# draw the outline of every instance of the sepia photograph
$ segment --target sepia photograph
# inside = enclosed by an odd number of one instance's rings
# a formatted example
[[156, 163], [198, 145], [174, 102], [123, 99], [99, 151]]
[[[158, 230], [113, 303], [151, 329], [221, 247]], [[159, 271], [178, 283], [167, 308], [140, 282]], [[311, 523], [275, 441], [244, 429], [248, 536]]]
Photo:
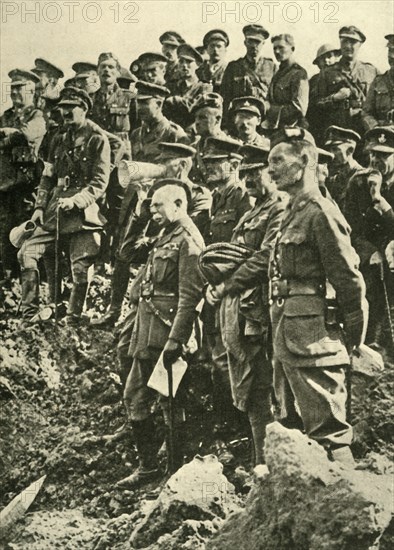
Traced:
[[392, 0], [203, 1], [199, 0], [0, 0], [0, 550], [391, 550], [394, 546], [393, 495], [394, 371], [394, 4]]

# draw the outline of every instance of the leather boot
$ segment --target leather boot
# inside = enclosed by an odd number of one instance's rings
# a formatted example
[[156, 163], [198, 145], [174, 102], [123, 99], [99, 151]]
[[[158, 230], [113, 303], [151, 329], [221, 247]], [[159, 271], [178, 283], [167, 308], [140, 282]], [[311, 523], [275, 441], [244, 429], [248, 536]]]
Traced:
[[174, 427], [173, 439], [172, 458], [172, 464], [170, 464], [170, 458], [169, 454], [171, 449], [170, 436], [170, 431], [168, 426], [166, 426], [166, 443], [167, 463], [166, 474], [172, 474], [181, 468], [184, 464], [184, 460], [185, 438], [186, 436], [184, 427], [184, 423], [183, 423]]
[[58, 306], [62, 303], [62, 278], [61, 271], [59, 268], [58, 280], [56, 283], [55, 270], [55, 263], [53, 258], [46, 258], [44, 255], [44, 261], [45, 271], [47, 276], [47, 280], [50, 299], [51, 303], [55, 304], [57, 295]]
[[160, 472], [157, 459], [158, 446], [155, 426], [152, 415], [150, 417], [142, 421], [132, 421], [133, 437], [137, 450], [139, 459], [139, 466], [131, 475], [117, 482], [116, 486], [121, 488], [134, 489], [147, 483], [155, 479], [160, 476]]
[[37, 313], [39, 306], [39, 273], [37, 269], [29, 268], [21, 271], [21, 287], [22, 291], [21, 306], [21, 313], [23, 318], [28, 319], [32, 317]]
[[65, 324], [70, 325], [75, 325], [79, 324], [81, 317], [82, 312], [86, 297], [88, 286], [88, 282], [80, 283], [75, 283], [74, 281], [67, 311], [67, 315], [65, 319]]
[[113, 326], [119, 318], [121, 312], [123, 300], [127, 290], [130, 275], [129, 270], [129, 264], [116, 259], [112, 280], [110, 308], [101, 318], [92, 320], [90, 324], [96, 327]]

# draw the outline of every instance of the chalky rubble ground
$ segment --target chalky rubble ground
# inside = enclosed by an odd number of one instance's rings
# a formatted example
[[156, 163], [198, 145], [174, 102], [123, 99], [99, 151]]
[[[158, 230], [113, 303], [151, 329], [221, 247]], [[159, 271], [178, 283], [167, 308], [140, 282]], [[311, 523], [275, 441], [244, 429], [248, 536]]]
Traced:
[[[272, 550], [353, 549], [386, 550], [390, 543], [388, 497], [392, 427], [393, 366], [388, 364], [382, 373], [355, 372], [354, 379], [355, 454], [364, 470], [349, 473], [328, 462], [322, 450], [298, 432], [285, 430], [277, 424], [271, 425], [267, 446], [268, 472], [265, 468], [247, 499], [242, 492], [242, 470], [222, 472], [221, 464], [209, 453], [209, 431], [212, 421], [209, 370], [206, 365], [195, 365], [192, 374], [193, 390], [189, 396], [189, 463], [165, 484], [153, 484], [135, 492], [114, 489], [115, 482], [128, 474], [136, 465], [136, 452], [128, 440], [105, 444], [100, 436], [114, 431], [124, 420], [116, 367], [116, 331], [93, 331], [86, 326], [76, 329], [54, 327], [52, 323], [21, 328], [16, 314], [19, 298], [19, 287], [16, 281], [10, 290], [1, 291], [0, 302], [0, 509], [31, 483], [46, 473], [45, 484], [22, 524], [16, 527], [6, 548], [41, 550], [60, 548], [70, 550], [147, 548], [155, 550], [247, 548]], [[93, 281], [86, 314], [90, 316], [103, 314], [109, 298], [109, 279], [101, 277]], [[236, 457], [248, 469], [247, 451]]]

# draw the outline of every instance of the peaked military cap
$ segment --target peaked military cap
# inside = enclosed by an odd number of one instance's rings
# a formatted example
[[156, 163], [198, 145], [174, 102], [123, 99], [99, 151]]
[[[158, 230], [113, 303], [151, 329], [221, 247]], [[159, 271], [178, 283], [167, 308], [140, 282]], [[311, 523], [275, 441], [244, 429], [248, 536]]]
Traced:
[[391, 46], [394, 45], [394, 34], [387, 34], [389, 35], [385, 35], [385, 39], [388, 41], [387, 46]]
[[365, 139], [367, 143], [366, 149], [372, 151], [378, 151], [390, 153], [394, 153], [394, 126], [387, 126], [383, 127], [376, 127], [368, 131], [365, 135]]
[[203, 62], [203, 59], [199, 52], [194, 48], [190, 45], [185, 43], [178, 46], [177, 51], [178, 57], [188, 59], [194, 61], [199, 65]]
[[52, 75], [56, 77], [54, 78], [63, 78], [64, 74], [62, 70], [56, 66], [44, 59], [40, 58], [36, 58], [34, 64], [35, 62], [35, 68], [34, 70], [38, 72], [44, 72]]
[[122, 89], [124, 89], [128, 90], [131, 84], [136, 82], [137, 80], [136, 76], [131, 73], [128, 69], [121, 67], [120, 71], [120, 75], [117, 79], [117, 81], [119, 85]]
[[137, 95], [137, 99], [142, 99], [159, 98], [163, 99], [169, 96], [170, 94], [169, 90], [166, 87], [146, 82], [141, 80], [136, 83]]
[[271, 42], [273, 43], [277, 41], [282, 40], [286, 42], [286, 43], [294, 48], [295, 47], [295, 43], [294, 38], [291, 34], [285, 33], [284, 34], [280, 34], [275, 36], [271, 38]]
[[340, 48], [333, 46], [332, 44], [326, 43], [319, 47], [317, 51], [316, 56], [313, 62], [313, 64], [317, 64], [319, 59], [326, 54], [332, 52], [339, 56], [341, 52]]
[[231, 111], [237, 112], [242, 111], [251, 113], [260, 117], [264, 115], [265, 111], [265, 106], [263, 102], [259, 99], [255, 97], [251, 96], [246, 96], [242, 97], [239, 97], [232, 100], [229, 107]]
[[330, 152], [318, 147], [317, 149], [318, 153], [318, 164], [326, 164], [334, 159], [334, 155], [331, 153]]
[[356, 143], [360, 141], [361, 137], [358, 133], [354, 131], [347, 128], [342, 128], [337, 126], [331, 125], [333, 126], [328, 127], [325, 133], [325, 145], [333, 145], [338, 143], [351, 142]]
[[114, 59], [118, 67], [119, 68], [120, 68], [120, 64], [118, 58], [111, 52], [104, 52], [100, 54], [98, 58], [97, 67], [103, 62], [110, 59]]
[[40, 81], [39, 77], [31, 71], [26, 70], [22, 69], [13, 69], [7, 74], [11, 79], [11, 86], [22, 86], [27, 84], [28, 82], [39, 83]]
[[81, 62], [77, 62], [72, 65], [72, 69], [75, 71], [76, 75], [84, 74], [88, 74], [92, 71], [97, 72], [97, 67], [94, 63], [82, 61]]
[[76, 78], [74, 77], [72, 77], [66, 80], [65, 79], [64, 85], [65, 89], [67, 87], [75, 87], [76, 82]]
[[271, 149], [278, 144], [283, 142], [290, 143], [296, 141], [305, 141], [309, 143], [314, 146], [316, 146], [316, 144], [312, 134], [303, 128], [297, 127], [285, 127], [273, 133], [271, 140]]
[[224, 42], [226, 46], [227, 47], [228, 47], [230, 42], [228, 36], [226, 32], [220, 29], [214, 29], [209, 31], [205, 35], [203, 39], [203, 44], [205, 48], [206, 48], [211, 41], [216, 40], [220, 40]]
[[157, 62], [158, 63], [168, 63], [168, 59], [162, 54], [157, 52], [144, 52], [144, 53], [140, 55], [137, 62], [141, 64], [153, 63]]
[[255, 24], [251, 24], [246, 26], [242, 29], [242, 31], [245, 37], [259, 40], [266, 39], [269, 37], [269, 32], [261, 25]]
[[222, 110], [223, 108], [223, 99], [221, 95], [213, 92], [208, 92], [199, 95], [196, 99], [191, 109], [191, 113], [195, 113], [199, 109], [208, 107], [217, 109]]
[[192, 201], [192, 196], [191, 191], [189, 187], [186, 183], [179, 179], [175, 178], [167, 178], [160, 180], [156, 181], [152, 186], [149, 191], [149, 196], [152, 197], [155, 192], [159, 189], [165, 186], [174, 186], [182, 188], [185, 192], [188, 204], [190, 205]]
[[69, 86], [60, 91], [60, 100], [58, 104], [61, 108], [62, 105], [75, 105], [79, 106], [84, 107], [88, 110], [92, 108], [92, 101], [88, 93], [84, 90], [76, 87]]
[[188, 145], [180, 143], [164, 142], [160, 142], [158, 145], [159, 150], [161, 151], [160, 158], [161, 160], [175, 158], [189, 158], [195, 155], [196, 149]]
[[351, 38], [362, 43], [366, 42], [366, 37], [356, 26], [352, 25], [348, 26], [346, 26], [342, 27], [339, 31], [339, 38]]
[[235, 158], [236, 159], [241, 160], [242, 156], [240, 152], [241, 143], [236, 140], [229, 138], [220, 138], [208, 137], [206, 141], [206, 145], [207, 149], [203, 157], [204, 160], [215, 159]]
[[185, 43], [185, 41], [180, 34], [174, 31], [166, 31], [166, 32], [162, 34], [159, 38], [160, 43], [163, 44], [171, 44], [175, 46], [179, 46], [181, 44]]
[[241, 171], [245, 171], [267, 166], [268, 162], [268, 156], [270, 149], [270, 143], [267, 138], [267, 142], [265, 146], [259, 146], [245, 145], [240, 148], [240, 154], [243, 155], [243, 159], [240, 168]]

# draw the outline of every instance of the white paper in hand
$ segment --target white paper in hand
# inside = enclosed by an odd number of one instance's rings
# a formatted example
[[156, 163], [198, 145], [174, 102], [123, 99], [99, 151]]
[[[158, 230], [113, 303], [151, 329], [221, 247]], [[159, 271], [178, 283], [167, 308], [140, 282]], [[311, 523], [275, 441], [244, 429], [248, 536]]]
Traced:
[[[163, 362], [163, 354], [161, 354], [157, 362], [149, 380], [148, 381], [147, 386], [157, 391], [165, 397], [169, 397], [168, 382], [168, 374]], [[187, 363], [182, 358], [178, 358], [172, 365], [173, 377], [173, 396], [175, 397], [177, 391], [181, 381], [188, 367]]]

